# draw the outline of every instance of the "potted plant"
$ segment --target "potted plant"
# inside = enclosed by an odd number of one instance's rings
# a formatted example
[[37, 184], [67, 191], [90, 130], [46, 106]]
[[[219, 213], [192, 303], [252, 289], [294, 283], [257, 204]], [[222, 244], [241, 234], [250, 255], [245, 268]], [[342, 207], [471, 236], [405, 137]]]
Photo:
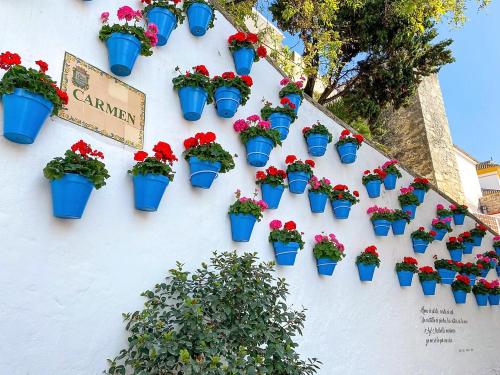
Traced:
[[[245, 197], [242, 197], [239, 189], [235, 192], [236, 200], [229, 208], [229, 212], [231, 226], [232, 240], [236, 242], [248, 242], [251, 236], [252, 231], [256, 221], [261, 221], [263, 215], [263, 211], [267, 208], [267, 204], [262, 200], [258, 200]], [[256, 196], [256, 192], [254, 196]]]
[[470, 285], [473, 286], [475, 283], [477, 277], [481, 275], [481, 270], [478, 266], [478, 265], [471, 262], [466, 262], [461, 268], [460, 273], [468, 277], [470, 281]]
[[283, 86], [279, 93], [279, 98], [288, 98], [295, 106], [295, 113], [297, 114], [300, 106], [303, 100], [304, 95], [303, 90], [303, 86], [306, 79], [305, 77], [301, 77], [299, 81], [294, 82], [287, 78], [283, 78], [280, 83], [281, 86]]
[[428, 232], [426, 232], [424, 227], [419, 227], [419, 229], [411, 233], [412, 244], [414, 252], [424, 254], [429, 244], [433, 242], [435, 238], [436, 232], [432, 230]]
[[397, 209], [393, 210], [391, 224], [392, 230], [394, 235], [403, 235], [405, 230], [406, 224], [411, 222], [410, 215], [411, 214], [409, 211], [405, 211]]
[[164, 46], [167, 42], [172, 31], [177, 27], [178, 23], [182, 24], [184, 20], [184, 16], [182, 10], [182, 8], [177, 6], [182, 0], [141, 0], [146, 6], [143, 11], [144, 16], [147, 18], [148, 24], [156, 24], [158, 31], [157, 37], [158, 39], [157, 46]]
[[455, 261], [460, 262], [462, 259], [463, 253], [463, 249], [464, 251], [465, 247], [463, 243], [463, 239], [460, 237], [450, 237], [448, 241], [447, 243], [446, 241], [446, 246], [450, 254], [451, 259]]
[[276, 261], [278, 265], [287, 266], [293, 266], [295, 262], [296, 256], [299, 249], [303, 249], [304, 245], [302, 238], [302, 234], [296, 228], [296, 223], [292, 221], [288, 221], [283, 226], [280, 220], [273, 220], [270, 224], [271, 231], [269, 235], [269, 241], [273, 246], [275, 253]]
[[414, 189], [414, 193], [417, 197], [419, 201], [420, 204], [423, 203], [425, 196], [426, 192], [430, 189], [429, 184], [429, 180], [425, 178], [415, 177], [413, 182], [410, 184]]
[[72, 148], [64, 153], [64, 157], [56, 157], [46, 165], [43, 171], [45, 177], [50, 180], [53, 206], [53, 213], [55, 217], [66, 219], [79, 219], [82, 217], [84, 210], [93, 188], [99, 189], [105, 185], [105, 180], [110, 177], [104, 163], [98, 159], [104, 159], [103, 153], [97, 150], [93, 150], [90, 145], [81, 140], [70, 147]]
[[470, 232], [474, 240], [474, 246], [481, 246], [483, 237], [485, 236], [487, 231], [487, 227], [486, 226], [482, 224], [476, 223], [476, 225]]
[[401, 194], [398, 196], [398, 200], [401, 206], [403, 211], [410, 212], [410, 219], [415, 219], [416, 209], [419, 204], [417, 196], [413, 193], [414, 191], [413, 187], [409, 186], [408, 188], [401, 188], [400, 191]]
[[386, 162], [381, 166], [381, 168], [386, 174], [386, 176], [383, 181], [385, 189], [388, 190], [394, 190], [396, 185], [396, 181], [397, 179], [402, 177], [402, 175], [397, 166], [398, 162], [398, 161], [393, 159]]
[[434, 261], [434, 265], [441, 279], [442, 284], [450, 284], [454, 281], [455, 276], [460, 269], [458, 262], [448, 259], [440, 259]]
[[359, 191], [354, 191], [351, 193], [347, 185], [338, 184], [333, 187], [330, 193], [330, 200], [334, 215], [338, 219], [347, 219], [350, 213], [351, 207], [359, 202]]
[[347, 164], [353, 163], [356, 159], [357, 155], [357, 151], [361, 146], [364, 139], [361, 134], [357, 134], [353, 135], [349, 130], [345, 129], [341, 132], [341, 134], [336, 144], [336, 148], [342, 163]]
[[450, 226], [451, 219], [452, 218], [449, 217], [441, 219], [439, 218], [434, 218], [432, 221], [432, 229], [436, 232], [435, 239], [441, 241], [447, 233], [452, 232], [452, 230]]
[[48, 64], [41, 60], [35, 62], [40, 69], [26, 68], [21, 65], [21, 57], [17, 54], [6, 51], [0, 55], [0, 69], [7, 70], [0, 81], [0, 94], [2, 98], [4, 111], [3, 134], [6, 139], [19, 144], [30, 144], [34, 142], [43, 124], [50, 115], [56, 115], [63, 106], [69, 102], [67, 93], [59, 89], [54, 81], [46, 73], [48, 69]]
[[453, 214], [451, 210], [445, 208], [442, 204], [437, 204], [436, 207], [437, 216], [442, 219], [445, 218], [452, 218]]
[[225, 173], [233, 169], [235, 165], [233, 158], [230, 153], [223, 149], [221, 145], [215, 142], [216, 138], [215, 134], [211, 132], [205, 133], [198, 133], [193, 137], [188, 138], [184, 142], [185, 150], [183, 154], [185, 159], [190, 164], [190, 180], [192, 186], [205, 189], [209, 189], [219, 173]]
[[474, 241], [470, 232], [466, 231], [460, 234], [459, 233], [459, 238], [460, 238], [463, 245], [464, 245], [463, 254], [472, 254], [473, 250], [473, 245]]
[[489, 257], [482, 254], [477, 254], [476, 256], [477, 260], [476, 263], [480, 270], [480, 276], [484, 278], [487, 276], [491, 268], [491, 260]]
[[432, 267], [428, 266], [423, 267], [419, 268], [419, 278], [422, 288], [424, 295], [435, 295], [436, 285], [440, 281], [440, 277], [438, 273]]
[[490, 291], [490, 282], [484, 279], [479, 279], [477, 283], [472, 287], [472, 292], [474, 293], [478, 306], [487, 306], [488, 302], [488, 298]]
[[154, 155], [150, 157], [146, 151], [139, 151], [134, 154], [134, 160], [138, 162], [128, 172], [133, 176], [134, 194], [135, 208], [144, 211], [152, 212], [158, 209], [160, 202], [168, 184], [174, 179], [174, 173], [172, 169], [173, 162], [178, 160], [168, 143], [160, 141], [153, 148]]
[[375, 205], [369, 208], [367, 212], [371, 217], [370, 219], [372, 223], [374, 231], [376, 236], [387, 236], [390, 228], [391, 228], [391, 223], [393, 215], [393, 210], [386, 208], [379, 207]]
[[219, 76], [214, 76], [212, 79], [212, 87], [217, 113], [220, 117], [227, 118], [232, 118], [235, 114], [240, 104], [244, 106], [247, 102], [249, 98], [253, 81], [250, 76], [237, 76], [232, 72], [226, 72]]
[[500, 255], [500, 236], [497, 236], [493, 237], [493, 247], [498, 255]]
[[456, 279], [451, 283], [451, 287], [454, 297], [456, 304], [464, 304], [466, 301], [467, 294], [471, 292], [472, 288], [470, 284], [470, 280], [467, 276], [463, 275], [457, 275]]
[[488, 251], [484, 253], [483, 254], [484, 257], [488, 257], [490, 260], [490, 264], [492, 269], [495, 269], [497, 266], [499, 262], [500, 258], [499, 256], [497, 256], [495, 251]]
[[315, 243], [313, 250], [314, 257], [316, 258], [318, 272], [320, 275], [331, 276], [338, 262], [342, 260], [345, 256], [345, 250], [344, 245], [337, 240], [336, 236], [333, 233], [328, 235], [319, 234], [314, 237]]
[[306, 141], [307, 146], [309, 155], [316, 157], [320, 157], [324, 155], [326, 151], [328, 143], [331, 143], [333, 138], [332, 135], [326, 127], [318, 121], [318, 122], [310, 127], [304, 127], [302, 131], [303, 136]]
[[368, 246], [361, 254], [357, 256], [356, 260], [356, 264], [358, 269], [359, 275], [361, 281], [372, 281], [375, 268], [380, 266], [380, 259], [377, 250], [376, 246]]
[[372, 174], [371, 170], [365, 170], [362, 178], [362, 182], [365, 187], [370, 198], [376, 198], [380, 196], [381, 185], [386, 176], [385, 172], [384, 172], [379, 168], [375, 168]]
[[[110, 69], [116, 76], [126, 76], [130, 75], [136, 60], [139, 55], [148, 56], [152, 56], [152, 49], [158, 42], [158, 27], [152, 22], [146, 27], [138, 22], [144, 21], [141, 10], [135, 11], [130, 6], [123, 6], [117, 10], [117, 16], [120, 21], [125, 20], [125, 24], [120, 24], [108, 25], [109, 13], [105, 12], [101, 14], [101, 20], [103, 25], [99, 33], [99, 39], [107, 44]], [[128, 22], [133, 20], [135, 22], [130, 26]]]
[[489, 291], [488, 298], [490, 305], [495, 306], [499, 305], [500, 303], [500, 284], [499, 280], [494, 280], [490, 282], [490, 287]]
[[306, 187], [309, 180], [313, 174], [313, 169], [315, 166], [315, 162], [311, 160], [307, 160], [303, 161], [298, 159], [295, 155], [287, 155], [285, 162], [287, 165], [287, 172], [289, 187], [290, 192], [294, 194], [300, 194], [304, 193]]
[[282, 144], [277, 130], [270, 129], [270, 125], [268, 121], [264, 121], [257, 115], [252, 115], [245, 120], [241, 119], [236, 121], [233, 126], [234, 130], [239, 133], [241, 141], [245, 145], [247, 154], [247, 161], [251, 166], [258, 167], [262, 167], [266, 165], [269, 159], [270, 154], [273, 148]]
[[214, 27], [215, 14], [213, 5], [209, 2], [205, 0], [184, 0], [183, 9], [187, 16], [190, 31], [192, 35], [199, 37], [204, 36], [207, 30]]
[[319, 179], [313, 175], [309, 181], [309, 185], [308, 196], [312, 213], [322, 213], [324, 212], [329, 195], [332, 190], [332, 188], [330, 180], [326, 178]]
[[264, 120], [268, 120], [271, 124], [271, 128], [279, 131], [281, 140], [285, 140], [288, 136], [290, 124], [294, 122], [297, 117], [294, 110], [296, 106], [287, 98], [282, 98], [280, 102], [282, 106], [272, 107], [271, 103], [266, 101], [263, 108], [261, 110], [261, 115]]
[[449, 208], [453, 215], [454, 223], [456, 225], [463, 225], [465, 218], [465, 217], [468, 213], [468, 207], [465, 205], [460, 205], [450, 204]]
[[261, 45], [257, 47], [259, 43], [259, 38], [255, 33], [236, 32], [238, 33], [231, 35], [228, 39], [229, 50], [231, 51], [233, 58], [236, 71], [239, 75], [249, 75], [254, 62], [258, 62], [260, 58], [265, 58], [267, 55], [267, 51], [265, 47]]
[[265, 201], [269, 209], [277, 209], [282, 196], [284, 190], [286, 186], [284, 181], [287, 176], [285, 170], [280, 170], [273, 166], [271, 166], [264, 171], [258, 171], [256, 174], [256, 182], [261, 188], [262, 199]]
[[[193, 72], [186, 71], [185, 74], [181, 74], [172, 80], [174, 89], [177, 90], [183, 114], [183, 118], [188, 121], [196, 121], [200, 119], [206, 103], [212, 103], [212, 96], [208, 94], [211, 92], [211, 83], [208, 71], [204, 65], [199, 65], [194, 67], [193, 68]], [[176, 71], [180, 72], [180, 68], [176, 67]]]
[[412, 284], [413, 275], [418, 272], [418, 266], [417, 268], [418, 263], [416, 259], [412, 257], [404, 257], [402, 262], [396, 263], [395, 271], [396, 270], [400, 286], [403, 287], [411, 286]]

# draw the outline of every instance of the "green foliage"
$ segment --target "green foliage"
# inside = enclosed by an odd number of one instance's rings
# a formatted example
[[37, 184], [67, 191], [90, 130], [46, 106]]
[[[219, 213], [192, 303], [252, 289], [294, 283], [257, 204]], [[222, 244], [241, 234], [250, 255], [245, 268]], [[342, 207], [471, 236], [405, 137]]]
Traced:
[[21, 65], [13, 65], [4, 75], [0, 81], [0, 97], [5, 94], [12, 94], [16, 88], [24, 89], [34, 94], [38, 94], [54, 104], [52, 115], [56, 115], [61, 109], [63, 105], [63, 102], [57, 94], [55, 87], [56, 83], [46, 74], [31, 68], [26, 68]]
[[398, 196], [398, 200], [401, 206], [410, 205], [414, 205], [418, 206], [421, 204], [420, 203], [417, 196], [416, 195], [412, 193], [407, 193], [409, 194], [402, 194]]
[[345, 257], [345, 253], [341, 251], [334, 243], [328, 240], [324, 239], [321, 241], [316, 243], [313, 249], [313, 254], [316, 259], [325, 258], [330, 259], [335, 262], [341, 261]]
[[451, 285], [451, 289], [454, 291], [463, 291], [467, 293], [469, 293], [472, 291], [472, 287], [467, 283], [461, 280], [454, 280]]
[[455, 250], [460, 249], [458, 250], [463, 250], [465, 249], [465, 245], [462, 243], [457, 241], [451, 242], [451, 241], [446, 243], [446, 246], [448, 250]]
[[212, 79], [212, 97], [216, 90], [221, 87], [233, 87], [239, 90], [241, 95], [241, 105], [245, 105], [250, 97], [251, 92], [251, 88], [243, 81], [241, 77], [237, 76], [233, 78], [229, 79], [222, 78], [222, 77], [217, 76]]
[[186, 14], [188, 9], [192, 4], [197, 3], [204, 4], [208, 6], [212, 9], [212, 16], [209, 22], [208, 29], [209, 27], [209, 29], [214, 27], [215, 13], [215, 9], [213, 5], [209, 2], [205, 0], [184, 0], [183, 5], [183, 9]]
[[327, 135], [328, 139], [328, 143], [332, 143], [333, 137], [331, 133], [326, 126], [322, 124], [319, 121], [315, 124], [311, 126], [313, 127], [305, 127], [302, 132], [305, 139], [306, 138], [310, 135], [315, 134]]
[[408, 223], [410, 223], [411, 219], [410, 220], [410, 215], [405, 211], [397, 209], [394, 209], [392, 215], [392, 220], [390, 221], [404, 220]]
[[450, 217], [454, 214], [453, 213], [451, 210], [442, 208], [444, 209], [437, 209], [437, 215], [440, 217]]
[[[152, 9], [156, 7], [163, 8], [168, 10], [173, 13], [177, 20], [176, 24], [175, 24], [174, 28], [176, 28], [178, 24], [182, 24], [185, 18], [183, 13], [183, 9], [178, 7], [170, 0], [152, 0], [152, 3], [146, 6], [143, 11], [143, 14], [147, 17], [148, 12]], [[189, 1], [191, 0], [186, 0]]]
[[223, 149], [221, 145], [215, 142], [209, 142], [211, 143], [201, 144], [194, 147], [191, 147], [184, 151], [183, 156], [188, 161], [190, 157], [196, 157], [201, 160], [211, 162], [220, 162], [221, 166], [220, 173], [225, 173], [233, 169], [235, 165], [233, 157], [230, 153]]
[[[249, 214], [255, 216], [256, 220], [259, 221], [263, 218], [263, 211], [267, 208], [267, 204], [261, 200], [262, 201], [258, 201], [254, 199], [250, 199], [245, 197], [240, 197], [240, 192], [239, 189], [236, 193], [236, 200], [229, 208], [228, 214]], [[257, 196], [257, 190], [254, 195]]]
[[382, 170], [388, 174], [392, 174], [396, 175], [397, 178], [401, 178], [402, 176], [402, 175], [396, 164], [391, 164], [386, 167], [382, 166]]
[[[329, 195], [329, 197], [331, 201], [340, 200], [345, 200], [349, 201], [352, 205], [358, 204], [360, 200], [347, 189], [343, 190], [336, 190], [334, 186]], [[357, 193], [356, 191], [353, 193]]]
[[287, 165], [287, 173], [294, 172], [304, 172], [310, 174], [312, 177], [313, 171], [313, 170], [311, 166], [310, 165], [299, 160]]
[[255, 137], [260, 136], [268, 138], [273, 142], [274, 146], [278, 145], [281, 146], [282, 144], [279, 131], [275, 129], [267, 129], [263, 127], [259, 126], [251, 126], [244, 130], [239, 133], [240, 138], [243, 144], [247, 144], [249, 140]]
[[66, 150], [64, 157], [57, 157], [55, 158], [47, 164], [43, 171], [45, 177], [50, 180], [54, 180], [62, 178], [66, 174], [77, 174], [87, 178], [93, 183], [96, 189], [99, 189], [106, 184], [105, 180], [110, 177], [104, 163], [95, 158], [78, 154], [70, 150]]
[[457, 272], [460, 271], [460, 267], [457, 264], [457, 263], [451, 260], [447, 259], [440, 259], [433, 262], [436, 269], [445, 269]]
[[473, 237], [484, 237], [486, 234], [486, 230], [481, 229], [477, 227], [475, 228], [474, 228], [469, 231]]
[[450, 205], [450, 210], [451, 210], [453, 214], [463, 214], [467, 215], [469, 211], [468, 212], [468, 207], [465, 205], [452, 205], [451, 207]]
[[413, 273], [418, 273], [418, 267], [414, 264], [403, 262], [398, 262], [397, 264], [396, 262], [395, 270], [396, 272], [405, 271], [409, 271]]
[[433, 236], [422, 228], [422, 230], [417, 230], [411, 233], [411, 238], [414, 239], [418, 239], [426, 241], [429, 243], [431, 243], [435, 240]]
[[472, 288], [473, 293], [476, 295], [486, 295], [490, 293], [490, 289], [486, 284], [481, 282], [477, 282]]
[[131, 35], [135, 37], [140, 41], [141, 45], [141, 55], [146, 56], [150, 56], [153, 54], [151, 42], [145, 34], [145, 30], [141, 27], [136, 25], [129, 25], [127, 23], [123, 25], [119, 24], [109, 25], [107, 24], [103, 25], [99, 33], [99, 39], [104, 42], [110, 37], [112, 33], [122, 33]]
[[356, 260], [356, 264], [360, 264], [371, 265], [376, 265], [376, 267], [380, 267], [380, 258], [376, 255], [374, 253], [364, 252], [357, 256]]
[[295, 242], [299, 244], [300, 249], [303, 249], [305, 243], [302, 239], [302, 236], [300, 232], [296, 230], [289, 230], [284, 228], [282, 229], [276, 229], [271, 231], [268, 238], [270, 243], [279, 242], [286, 243]]
[[286, 375], [311, 375], [316, 373], [320, 363], [316, 358], [302, 360], [296, 350], [298, 346], [294, 338], [302, 333], [305, 319], [304, 310], [298, 311], [292, 310], [286, 303], [289, 288], [284, 279], [275, 278], [273, 263], [257, 263], [256, 254], [230, 252], [221, 254], [215, 253], [209, 264], [202, 263], [201, 267], [193, 273], [186, 272], [180, 263], [170, 271], [167, 279], [155, 286], [154, 290], [144, 292], [142, 296], [146, 298], [144, 309], [133, 313], [124, 314], [128, 335], [128, 344], [117, 357], [109, 361], [108, 375], [116, 375], [128, 373], [135, 375], [158, 374], [210, 375], [261, 374]]
[[151, 174], [167, 176], [170, 181], [173, 181], [175, 173], [172, 169], [170, 165], [159, 160], [154, 157], [147, 157], [144, 161], [136, 163], [128, 173], [132, 174], [133, 176]]
[[271, 103], [267, 102], [266, 102], [264, 106], [261, 110], [261, 115], [262, 119], [267, 120], [268, 120], [271, 115], [275, 113], [278, 113], [286, 115], [290, 117], [292, 121], [292, 123], [296, 120], [297, 116], [295, 113], [294, 109], [293, 109], [287, 105], [283, 106], [280, 106], [272, 107]]
[[433, 272], [428, 273], [424, 272], [419, 272], [418, 277], [419, 275], [419, 279], [421, 282], [426, 281], [434, 281], [439, 282], [442, 280], [437, 271], [435, 271]]
[[471, 275], [479, 276], [481, 273], [481, 271], [477, 264], [472, 263], [468, 262], [461, 267], [461, 271], [460, 272], [464, 274]]
[[362, 176], [362, 184], [365, 185], [369, 182], [374, 181], [381, 181], [382, 183], [383, 178], [380, 174], [374, 173], [370, 173]]
[[[192, 73], [186, 74], [181, 74], [177, 77], [172, 80], [174, 89], [178, 90], [184, 87], [198, 87], [202, 88], [206, 91], [208, 95], [207, 100], [208, 105], [213, 102], [212, 92], [212, 84], [209, 77], [206, 75], [198, 73], [196, 70]], [[176, 71], [180, 71], [179, 67], [176, 67]]]
[[302, 100], [304, 96], [304, 94], [303, 89], [299, 87], [296, 83], [292, 82], [291, 82], [287, 84], [280, 90], [279, 95], [279, 97], [282, 98], [288, 95], [293, 94], [299, 95]]

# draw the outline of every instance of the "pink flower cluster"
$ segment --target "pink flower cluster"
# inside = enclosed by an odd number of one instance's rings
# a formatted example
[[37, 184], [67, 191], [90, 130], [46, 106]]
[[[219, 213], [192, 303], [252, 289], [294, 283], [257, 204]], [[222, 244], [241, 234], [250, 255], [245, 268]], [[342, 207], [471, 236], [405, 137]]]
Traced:
[[246, 120], [242, 119], [237, 120], [233, 125], [233, 129], [237, 132], [242, 132], [246, 130], [251, 126], [253, 125], [266, 129], [270, 129], [271, 124], [267, 121], [262, 120], [259, 115], [252, 115], [246, 118]]
[[445, 207], [441, 204], [437, 204], [439, 205], [436, 205], [436, 209], [439, 210], [443, 210], [444, 208]]
[[410, 187], [404, 188], [404, 187], [400, 189], [400, 193], [403, 195], [412, 194], [414, 191], [414, 187], [412, 186], [408, 186]]
[[327, 236], [328, 235], [316, 234], [314, 238], [317, 243], [325, 241], [333, 243], [339, 250], [339, 251], [344, 252], [345, 248], [343, 244], [339, 242], [335, 235], [332, 233]]
[[437, 223], [441, 223], [446, 225], [450, 223], [452, 219], [450, 218], [452, 217], [446, 217], [441, 219], [439, 218], [434, 218], [431, 223], [433, 224], [431, 225], [436, 225]]
[[279, 229], [282, 227], [282, 222], [279, 220], [272, 220], [270, 223], [270, 228], [274, 230]]
[[[300, 80], [296, 82], [293, 82], [298, 88], [302, 89], [304, 85], [304, 81], [307, 79], [304, 77], [300, 77]], [[292, 82], [289, 78], [284, 77], [280, 82], [280, 85], [285, 86]]]
[[449, 207], [450, 210], [454, 211], [457, 207], [455, 204], [450, 204]]
[[485, 279], [479, 279], [479, 281], [478, 282], [482, 284], [487, 288], [490, 289], [494, 289], [499, 287], [500, 286], [500, 282], [498, 279], [491, 281], [491, 282]]
[[492, 262], [496, 264], [497, 262], [498, 264], [498, 260], [495, 258], [490, 257], [483, 254], [477, 254], [476, 257], [479, 260], [483, 261], [487, 263]]
[[130, 21], [135, 18], [137, 22], [138, 21], [142, 19], [142, 11], [140, 10], [135, 11], [129, 6], [123, 6], [118, 9], [117, 14], [118, 19], [121, 20], [125, 19], [126, 21]]
[[384, 163], [381, 168], [384, 169], [385, 169], [391, 165], [396, 164], [398, 164], [398, 161], [394, 159], [393, 159], [391, 160], [390, 160]]
[[496, 241], [494, 242], [499, 241], [500, 241], [500, 236], [495, 236], [494, 238], [493, 236], [493, 241]]
[[376, 205], [369, 208], [368, 207], [367, 214], [380, 213], [391, 213], [395, 211], [385, 207], [379, 207]]
[[255, 204], [260, 207], [262, 211], [266, 210], [268, 207], [267, 203], [265, 201], [261, 200], [257, 200], [245, 197], [242, 197], [238, 200], [242, 203], [247, 202], [251, 202]]
[[323, 178], [320, 180], [315, 176], [314, 175], [310, 178], [309, 182], [312, 188], [315, 190], [320, 188], [322, 183], [325, 185], [331, 185], [331, 181], [329, 179], [325, 178]]
[[158, 41], [158, 36], [157, 38], [158, 31], [159, 31], [157, 26], [153, 23], [149, 23], [148, 26], [148, 28], [145, 33], [146, 37], [150, 40], [150, 42], [153, 47], [157, 45]]

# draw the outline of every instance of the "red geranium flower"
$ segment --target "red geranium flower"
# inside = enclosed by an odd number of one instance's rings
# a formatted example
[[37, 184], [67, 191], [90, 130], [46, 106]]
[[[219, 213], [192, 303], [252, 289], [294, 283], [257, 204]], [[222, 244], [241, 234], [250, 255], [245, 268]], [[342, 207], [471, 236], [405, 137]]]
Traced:
[[288, 155], [285, 160], [286, 165], [287, 164], [290, 164], [296, 161], [297, 159], [298, 158], [294, 155]]
[[7, 70], [13, 65], [17, 65], [21, 64], [21, 60], [20, 56], [16, 53], [12, 53], [8, 51], [4, 52], [4, 53], [0, 54], [0, 68], [3, 69]]
[[253, 83], [253, 81], [251, 77], [247, 75], [243, 76], [241, 76], [241, 78], [246, 85], [250, 87], [252, 87]]
[[68, 99], [69, 101], [68, 95], [65, 91], [58, 89], [60, 88], [55, 87], [56, 93], [57, 95], [60, 99], [63, 104], [66, 105], [68, 104]]
[[246, 40], [251, 43], [257, 43], [258, 39], [258, 36], [256, 34], [252, 33], [248, 33], [246, 37]]
[[302, 129], [302, 133], [304, 134], [310, 130], [311, 130], [311, 127], [305, 127]]
[[353, 195], [356, 197], [359, 197], [359, 192], [357, 191], [353, 191]]
[[234, 35], [234, 39], [240, 42], [244, 42], [246, 39], [246, 33], [242, 32], [239, 32]]
[[341, 132], [341, 136], [345, 137], [346, 136], [350, 134], [350, 131], [346, 129], [345, 129]]
[[34, 62], [39, 66], [39, 70], [43, 73], [47, 72], [48, 68], [48, 64], [45, 62], [41, 60], [38, 60]]
[[267, 55], [267, 49], [263, 46], [259, 46], [257, 49], [257, 55], [261, 58], [265, 58]]
[[222, 78], [225, 79], [233, 79], [235, 78], [235, 74], [232, 72], [226, 72], [222, 74]]
[[134, 154], [134, 160], [141, 162], [145, 160], [148, 156], [148, 153], [144, 151], [139, 151]]
[[205, 133], [205, 142], [208, 143], [214, 142], [216, 139], [216, 134], [212, 132], [209, 132]]
[[316, 167], [315, 166], [315, 162], [313, 160], [307, 159], [309, 160], [305, 160], [305, 163], [311, 167], [312, 168]]
[[267, 169], [267, 173], [272, 176], [276, 175], [278, 172], [277, 168], [273, 166], [271, 166]]
[[436, 236], [437, 233], [433, 230], [432, 230], [428, 233], [432, 236]]
[[296, 223], [293, 221], [289, 221], [285, 223], [284, 228], [290, 231], [296, 229]]
[[258, 180], [264, 179], [266, 178], [266, 174], [262, 171], [258, 171], [256, 174], [257, 181]]
[[411, 257], [404, 257], [403, 261], [404, 263], [413, 264], [417, 265], [418, 263], [418, 262], [415, 258]]
[[357, 141], [360, 145], [364, 140], [364, 137], [360, 134], [356, 134], [355, 136], [354, 134], [354, 139], [355, 137]]
[[184, 141], [184, 147], [187, 149], [194, 147], [198, 145], [198, 140], [192, 136]]
[[209, 73], [207, 69], [204, 65], [199, 65], [194, 67], [194, 71], [200, 74], [207, 76], [209, 76]]

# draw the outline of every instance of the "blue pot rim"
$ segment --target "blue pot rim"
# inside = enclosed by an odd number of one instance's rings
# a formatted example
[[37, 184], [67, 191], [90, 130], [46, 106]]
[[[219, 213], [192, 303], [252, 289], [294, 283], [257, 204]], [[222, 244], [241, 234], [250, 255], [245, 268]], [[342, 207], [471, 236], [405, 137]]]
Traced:
[[260, 185], [262, 186], [266, 185], [271, 187], [271, 188], [280, 190], [284, 191], [285, 187], [286, 186], [280, 185], [273, 185], [268, 183], [264, 183]]
[[115, 39], [126, 39], [135, 44], [140, 48], [142, 47], [140, 40], [135, 36], [131, 34], [119, 32], [113, 32], [108, 38], [108, 40], [112, 38]]
[[94, 186], [94, 185], [91, 180], [86, 177], [79, 174], [73, 173], [66, 173], [59, 179], [50, 180], [52, 181], [50, 182], [59, 181], [63, 178], [65, 178], [67, 180], [81, 183]]
[[195, 156], [191, 156], [189, 159], [189, 163], [191, 164], [192, 162], [195, 163], [199, 163], [206, 164], [218, 167], [219, 169], [222, 165], [222, 163], [218, 161], [214, 162], [212, 162], [205, 160], [199, 159], [199, 158]]
[[341, 145], [336, 144], [336, 148], [339, 149], [337, 148], [348, 147], [353, 147], [358, 148], [358, 145], [352, 142], [347, 142]]
[[229, 91], [235, 93], [236, 93], [241, 96], [241, 93], [239, 89], [235, 87], [231, 86], [220, 86], [215, 89], [214, 95], [217, 95], [217, 92], [222, 91]]
[[255, 136], [249, 139], [248, 139], [247, 143], [253, 140], [267, 143], [272, 145], [274, 149], [275, 144], [274, 143], [269, 137], [261, 136]]
[[198, 86], [195, 86], [187, 85], [178, 89], [179, 93], [181, 90], [188, 89], [198, 91], [203, 91], [207, 97], [208, 95], [208, 94], [207, 90], [202, 87]]
[[52, 112], [54, 105], [51, 101], [47, 99], [43, 96], [39, 94], [35, 93], [23, 88], [16, 88], [18, 87], [14, 88], [13, 92], [9, 94], [3, 94], [2, 98], [3, 98], [4, 101], [5, 96], [12, 95], [18, 96], [19, 97], [23, 97], [37, 102], [45, 107], [51, 112]]
[[156, 6], [152, 8], [145, 14], [146, 18], [152, 12], [157, 12], [162, 13], [165, 15], [167, 15], [174, 19], [176, 24], [175, 27], [177, 27], [177, 18], [175, 14], [168, 9], [160, 6]]
[[159, 174], [155, 174], [151, 173], [143, 174], [139, 174], [131, 177], [136, 178], [143, 178], [149, 180], [154, 180], [164, 182], [170, 182], [169, 178], [166, 176]]
[[232, 217], [241, 217], [248, 218], [252, 217], [253, 218], [256, 220], [257, 219], [254, 215], [250, 214], [236, 213], [229, 213], [229, 216]]
[[283, 113], [278, 112], [274, 112], [269, 115], [269, 120], [271, 117], [278, 118], [285, 118], [285, 116], [288, 120], [292, 121], [292, 118], [290, 116]]

